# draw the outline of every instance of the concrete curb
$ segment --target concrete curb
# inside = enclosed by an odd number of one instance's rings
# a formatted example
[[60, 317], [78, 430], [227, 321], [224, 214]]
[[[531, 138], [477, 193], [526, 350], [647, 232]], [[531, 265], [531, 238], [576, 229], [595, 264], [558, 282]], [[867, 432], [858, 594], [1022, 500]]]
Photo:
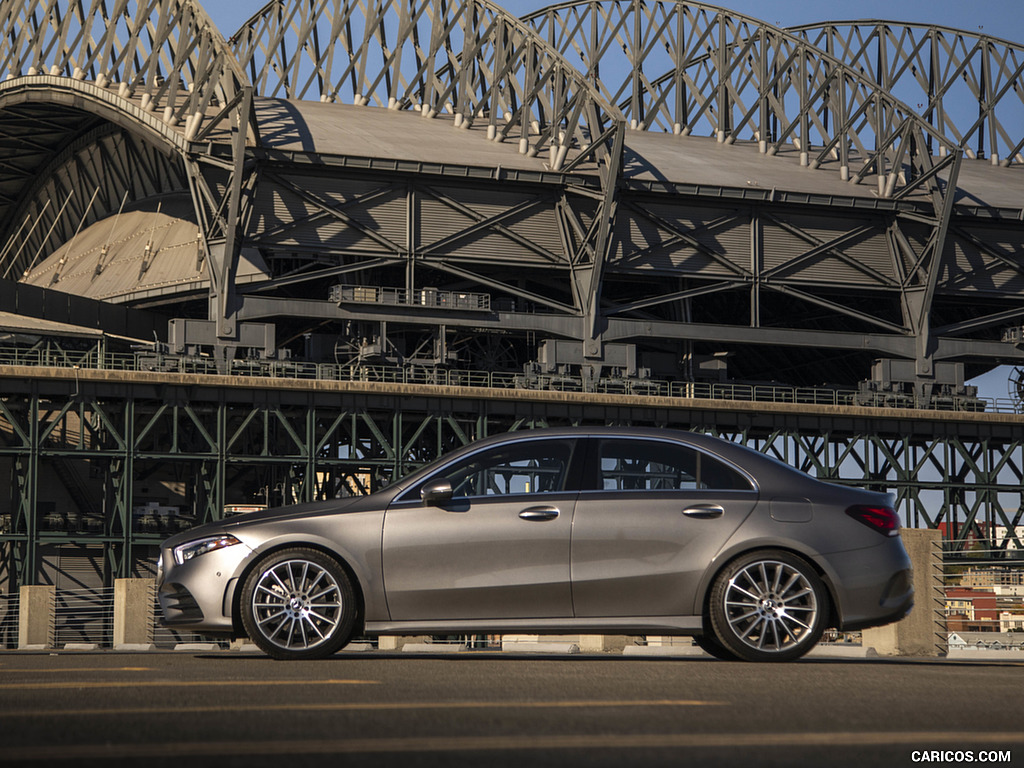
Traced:
[[565, 654], [579, 654], [580, 650], [579, 645], [575, 643], [559, 642], [533, 642], [511, 641], [503, 641], [501, 648], [502, 652], [518, 653], [542, 653]]
[[220, 646], [215, 643], [180, 643], [174, 646], [174, 651], [215, 651], [220, 650]]
[[857, 658], [880, 657], [875, 648], [870, 646], [846, 645], [836, 644], [838, 645], [819, 645], [813, 648], [808, 652], [807, 657], [824, 658]]
[[432, 653], [436, 654], [453, 653], [464, 651], [468, 649], [468, 645], [462, 644], [436, 643], [407, 643], [400, 648], [403, 653]]
[[647, 646], [633, 645], [624, 647], [622, 654], [624, 656], [657, 657], [693, 657], [708, 656], [697, 645], [677, 645]]

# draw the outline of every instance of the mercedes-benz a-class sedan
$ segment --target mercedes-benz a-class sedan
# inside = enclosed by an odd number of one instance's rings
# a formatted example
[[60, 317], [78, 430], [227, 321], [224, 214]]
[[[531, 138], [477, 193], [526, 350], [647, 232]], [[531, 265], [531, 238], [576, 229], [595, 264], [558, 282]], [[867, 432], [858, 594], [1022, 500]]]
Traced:
[[855, 630], [899, 620], [914, 602], [909, 560], [900, 540], [898, 519], [888, 495], [823, 483], [758, 452], [711, 437], [665, 429], [569, 428], [511, 433], [474, 442], [375, 494], [255, 512], [174, 535], [162, 547], [157, 586], [166, 626], [208, 634], [245, 635], [278, 660], [322, 658], [341, 650], [353, 636], [548, 633], [692, 635], [701, 647], [718, 658], [770, 661], [796, 660], [817, 643], [826, 627]]

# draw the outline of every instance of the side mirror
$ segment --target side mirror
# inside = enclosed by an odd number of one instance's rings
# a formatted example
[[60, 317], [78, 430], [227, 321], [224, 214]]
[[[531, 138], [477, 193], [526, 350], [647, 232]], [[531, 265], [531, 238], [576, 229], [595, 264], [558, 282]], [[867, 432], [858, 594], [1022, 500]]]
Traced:
[[453, 495], [453, 490], [449, 481], [445, 480], [441, 480], [432, 483], [424, 487], [421, 491], [421, 498], [426, 505], [431, 506], [436, 506], [450, 501]]

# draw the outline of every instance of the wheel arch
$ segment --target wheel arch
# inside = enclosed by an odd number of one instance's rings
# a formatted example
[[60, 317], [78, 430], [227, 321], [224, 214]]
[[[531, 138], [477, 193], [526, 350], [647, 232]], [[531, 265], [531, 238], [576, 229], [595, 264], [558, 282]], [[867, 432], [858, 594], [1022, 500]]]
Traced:
[[237, 576], [231, 600], [231, 614], [233, 633], [239, 637], [248, 636], [243, 626], [241, 612], [241, 603], [244, 585], [253, 571], [268, 558], [280, 552], [291, 549], [305, 549], [320, 552], [335, 561], [350, 579], [356, 599], [357, 611], [353, 636], [362, 635], [365, 624], [366, 604], [362, 581], [348, 559], [341, 553], [321, 543], [313, 541], [289, 541], [279, 542], [256, 553]]
[[712, 587], [721, 573], [731, 564], [740, 558], [752, 553], [766, 551], [782, 551], [794, 556], [807, 563], [821, 580], [828, 593], [829, 601], [828, 627], [840, 627], [842, 613], [840, 600], [834, 579], [827, 568], [823, 566], [818, 555], [792, 542], [767, 540], [731, 550], [721, 555], [713, 568], [707, 570], [701, 583], [698, 598], [703, 629], [707, 630], [710, 625], [710, 600]]

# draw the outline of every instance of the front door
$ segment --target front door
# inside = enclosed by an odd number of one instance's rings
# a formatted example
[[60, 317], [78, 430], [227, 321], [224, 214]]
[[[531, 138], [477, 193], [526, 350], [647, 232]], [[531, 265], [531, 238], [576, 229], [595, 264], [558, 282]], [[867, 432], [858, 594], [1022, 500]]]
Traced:
[[[566, 489], [576, 440], [562, 438], [522, 439], [485, 449], [449, 465], [401, 496], [386, 512], [383, 541], [383, 576], [392, 621], [471, 619], [561, 618], [572, 616], [569, 566], [572, 519], [578, 491]], [[446, 480], [452, 487], [452, 500], [431, 507], [419, 500], [420, 489]]]

